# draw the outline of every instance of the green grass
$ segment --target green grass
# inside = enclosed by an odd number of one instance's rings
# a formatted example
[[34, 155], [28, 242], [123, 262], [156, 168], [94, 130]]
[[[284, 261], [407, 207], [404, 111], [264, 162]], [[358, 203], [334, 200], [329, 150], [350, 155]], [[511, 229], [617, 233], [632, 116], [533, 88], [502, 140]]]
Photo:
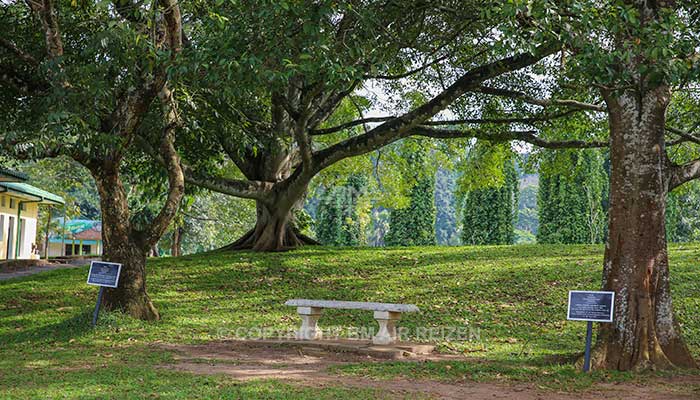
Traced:
[[[440, 340], [439, 351], [465, 354], [466, 361], [411, 363], [365, 363], [335, 368], [337, 373], [388, 379], [397, 376], [453, 381], [476, 380], [526, 381], [561, 390], [578, 390], [600, 381], [640, 380], [638, 376], [616, 373], [580, 374], [567, 360], [574, 359], [583, 349], [585, 323], [565, 321], [566, 296], [569, 289], [598, 289], [603, 255], [601, 246], [556, 246], [528, 245], [501, 247], [366, 249], [319, 248], [272, 254], [241, 253], [211, 254], [154, 260], [148, 263], [148, 290], [164, 319], [149, 324], [114, 313], [103, 314], [97, 329], [90, 329], [90, 315], [96, 296], [96, 288], [85, 285], [86, 269], [59, 270], [0, 283], [0, 398], [148, 398], [159, 394], [160, 398], [315, 398], [318, 392], [272, 381], [236, 382], [221, 376], [203, 377], [156, 367], [171, 360], [171, 354], [152, 345], [156, 343], [196, 343], [233, 337], [239, 328], [295, 329], [298, 323], [293, 309], [282, 304], [289, 298], [306, 298], [415, 303], [423, 312], [406, 315], [400, 323], [416, 340], [421, 329], [458, 327], [471, 335], [470, 340]], [[700, 244], [671, 246], [672, 284], [676, 309], [692, 353], [700, 357]], [[370, 312], [336, 310], [325, 313], [320, 323], [325, 327], [376, 328]], [[338, 388], [324, 388], [320, 392], [324, 398], [372, 398], [372, 393]]]

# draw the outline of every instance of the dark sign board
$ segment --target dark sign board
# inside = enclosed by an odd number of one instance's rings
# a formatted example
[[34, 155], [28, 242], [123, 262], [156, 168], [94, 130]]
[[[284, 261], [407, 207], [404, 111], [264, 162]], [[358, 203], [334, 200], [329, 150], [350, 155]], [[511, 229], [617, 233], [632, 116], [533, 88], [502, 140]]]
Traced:
[[115, 288], [118, 286], [119, 277], [122, 264], [98, 261], [92, 261], [91, 264], [87, 281], [87, 284], [91, 285]]
[[614, 297], [615, 293], [606, 291], [569, 291], [569, 297], [567, 319], [571, 320], [601, 322], [613, 322]]

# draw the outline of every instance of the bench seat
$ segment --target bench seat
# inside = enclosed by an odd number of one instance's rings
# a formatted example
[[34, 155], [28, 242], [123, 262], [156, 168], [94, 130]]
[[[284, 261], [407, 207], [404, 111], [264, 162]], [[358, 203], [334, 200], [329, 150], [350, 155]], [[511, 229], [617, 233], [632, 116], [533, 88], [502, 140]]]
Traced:
[[373, 311], [404, 312], [416, 312], [420, 311], [418, 307], [412, 304], [399, 304], [387, 303], [367, 302], [345, 301], [323, 300], [297, 299], [287, 300], [285, 305], [290, 306], [341, 309], [352, 309]]
[[297, 312], [300, 316], [302, 320], [302, 324], [297, 333], [297, 339], [306, 340], [321, 339], [322, 333], [317, 324], [323, 309], [347, 309], [373, 311], [375, 320], [377, 320], [379, 327], [377, 334], [373, 336], [372, 341], [374, 344], [381, 345], [394, 344], [397, 340], [396, 322], [400, 319], [401, 313], [408, 312], [419, 312], [419, 308], [412, 304], [403, 304], [368, 302], [302, 299], [301, 299], [290, 299], [284, 305], [297, 307]]

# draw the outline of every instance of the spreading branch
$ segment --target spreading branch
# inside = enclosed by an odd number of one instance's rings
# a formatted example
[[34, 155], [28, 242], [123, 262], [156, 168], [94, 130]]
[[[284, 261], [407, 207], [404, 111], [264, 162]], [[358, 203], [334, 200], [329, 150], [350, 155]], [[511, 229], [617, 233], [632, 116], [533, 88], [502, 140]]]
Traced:
[[600, 141], [592, 141], [570, 140], [552, 141], [536, 136], [537, 132], [532, 130], [524, 131], [516, 131], [490, 132], [478, 129], [468, 129], [464, 130], [454, 129], [443, 129], [426, 126], [418, 126], [411, 132], [415, 135], [433, 138], [442, 139], [472, 138], [488, 140], [494, 142], [506, 142], [515, 140], [525, 142], [539, 147], [553, 149], [576, 148], [600, 148], [609, 146], [608, 142]]
[[387, 116], [385, 117], [372, 117], [355, 120], [332, 127], [314, 130], [311, 131], [311, 136], [316, 136], [325, 135], [341, 131], [360, 125], [364, 125], [370, 123], [375, 123], [384, 122], [397, 118], [394, 116]]
[[408, 71], [404, 73], [393, 75], [365, 75], [364, 78], [367, 79], [390, 80], [398, 80], [409, 77], [422, 71], [447, 59], [450, 55], [449, 54], [437, 58], [430, 62], [422, 65], [414, 69]]
[[36, 67], [39, 63], [33, 56], [26, 52], [22, 50], [10, 41], [4, 38], [0, 38], [0, 46], [8, 50], [13, 53], [21, 60], [25, 63], [30, 65]]
[[168, 192], [166, 200], [157, 215], [147, 228], [144, 235], [144, 247], [149, 248], [156, 244], [168, 227], [172, 219], [176, 214], [178, 210], [180, 202], [184, 194], [185, 186], [184, 174], [182, 169], [180, 157], [175, 147], [175, 137], [176, 131], [181, 125], [181, 121], [178, 114], [175, 101], [172, 93], [166, 84], [159, 94], [163, 109], [165, 126], [162, 132], [160, 146], [159, 150], [168, 176]]
[[520, 100], [526, 103], [543, 107], [558, 106], [562, 106], [582, 110], [602, 112], [607, 112], [607, 107], [603, 105], [592, 104], [574, 100], [562, 99], [541, 99], [533, 97], [523, 92], [507, 89], [496, 88], [485, 86], [480, 86], [475, 92]]
[[682, 138], [682, 142], [692, 142], [696, 144], [700, 144], [700, 138], [697, 137], [692, 134], [677, 128], [667, 126], [665, 127], [666, 131], [670, 132]]
[[237, 197], [264, 201], [272, 190], [273, 184], [268, 182], [230, 179], [201, 173], [186, 165], [182, 165], [185, 178], [185, 182], [191, 184], [211, 190], [215, 192], [226, 194]]
[[558, 50], [559, 46], [554, 44], [548, 44], [537, 49], [537, 54], [522, 53], [493, 62], [473, 69], [467, 72], [446, 89], [423, 105], [395, 119], [390, 120], [372, 129], [365, 134], [353, 137], [328, 147], [315, 153], [314, 158], [316, 170], [319, 171], [343, 159], [363, 154], [377, 149], [409, 135], [412, 129], [428, 120], [466, 93], [477, 89], [486, 81], [506, 73], [511, 72], [529, 66], [554, 53]]
[[[422, 125], [435, 126], [443, 126], [473, 124], [508, 124], [515, 123], [530, 124], [538, 122], [545, 122], [565, 117], [581, 110], [571, 109], [566, 111], [549, 115], [539, 115], [531, 117], [517, 117], [461, 119], [447, 120], [427, 121]], [[386, 116], [382, 117], [375, 117], [363, 118], [347, 122], [333, 127], [320, 129], [311, 131], [311, 136], [316, 136], [325, 135], [341, 131], [360, 125], [365, 125], [369, 123], [376, 123], [385, 122], [397, 118], [394, 116]]]
[[700, 158], [680, 165], [674, 164], [669, 168], [668, 181], [669, 186], [668, 190], [670, 191], [692, 180], [700, 178]]

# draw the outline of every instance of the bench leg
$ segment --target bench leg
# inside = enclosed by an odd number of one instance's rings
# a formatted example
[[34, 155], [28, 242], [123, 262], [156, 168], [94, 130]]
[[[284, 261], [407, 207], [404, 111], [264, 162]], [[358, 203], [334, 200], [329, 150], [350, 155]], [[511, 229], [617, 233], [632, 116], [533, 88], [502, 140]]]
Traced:
[[379, 325], [379, 330], [373, 338], [373, 344], [380, 345], [386, 345], [395, 343], [397, 340], [396, 321], [400, 319], [401, 313], [396, 312], [378, 311], [374, 311], [374, 317], [377, 321]]
[[320, 339], [322, 335], [321, 331], [317, 326], [318, 319], [320, 318], [322, 312], [322, 308], [306, 307], [297, 307], [297, 311], [302, 320], [302, 324], [296, 336], [297, 339], [308, 340]]

